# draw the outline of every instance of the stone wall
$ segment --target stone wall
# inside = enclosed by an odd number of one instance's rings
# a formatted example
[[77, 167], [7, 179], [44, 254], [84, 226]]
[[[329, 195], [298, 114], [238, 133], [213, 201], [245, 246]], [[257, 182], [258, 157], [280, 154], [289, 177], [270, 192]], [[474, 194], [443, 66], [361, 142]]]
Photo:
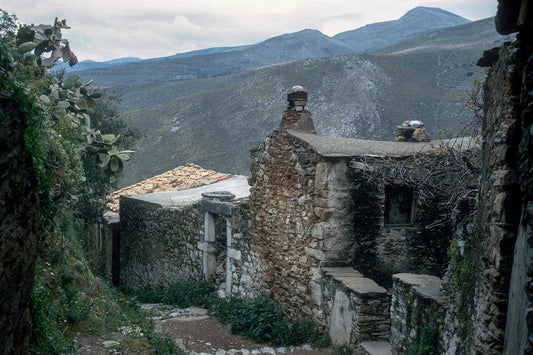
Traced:
[[389, 294], [385, 289], [376, 284], [373, 280], [366, 278], [360, 273], [352, 268], [343, 267], [335, 268], [322, 268], [323, 278], [323, 297], [321, 307], [324, 312], [328, 329], [333, 345], [338, 346], [345, 344], [356, 347], [363, 341], [388, 341], [390, 332], [389, 301]]
[[[392, 284], [392, 275], [400, 272], [423, 273], [441, 276], [445, 273], [448, 260], [448, 248], [452, 233], [451, 226], [447, 223], [431, 229], [425, 228], [441, 218], [442, 207], [441, 202], [445, 200], [445, 196], [436, 196], [430, 200], [422, 198], [416, 186], [408, 185], [402, 182], [397, 171], [393, 170], [390, 166], [394, 167], [401, 163], [402, 159], [389, 159], [384, 168], [382, 161], [369, 159], [363, 164], [356, 158], [351, 160], [349, 174], [352, 185], [351, 198], [356, 207], [353, 210], [353, 231], [355, 238], [355, 253], [353, 257], [353, 266], [379, 283], [390, 288]], [[406, 222], [401, 224], [389, 224], [386, 220], [386, 192], [387, 186], [398, 186], [410, 190], [412, 195], [412, 207]], [[403, 167], [411, 170], [403, 173], [409, 175], [414, 174], [415, 168]]]
[[520, 71], [516, 61], [517, 49], [516, 45], [502, 47], [499, 61], [493, 65], [486, 80], [484, 88], [485, 115], [483, 126], [483, 162], [476, 227], [477, 259], [479, 275], [476, 293], [473, 329], [474, 348], [476, 353], [485, 354], [502, 353], [507, 309], [507, 302], [518, 221], [520, 217], [520, 196], [517, 181], [517, 150], [519, 139], [520, 122], [519, 117], [519, 93]]
[[474, 221], [472, 244], [473, 256], [463, 262], [473, 271], [472, 280], [474, 288], [470, 295], [461, 294], [466, 290], [451, 288], [451, 298], [472, 297], [471, 314], [472, 332], [466, 347], [459, 348], [459, 344], [465, 343], [455, 313], [456, 305], [452, 304], [447, 314], [444, 338], [449, 346], [446, 353], [453, 354], [457, 352], [481, 354], [516, 354], [529, 353], [533, 349], [531, 341], [533, 312], [533, 301], [531, 269], [533, 252], [533, 172], [531, 156], [533, 145], [532, 91], [533, 87], [532, 63], [533, 57], [533, 9], [527, 1], [513, 1], [501, 0], [496, 19], [496, 27], [501, 34], [508, 34], [519, 30], [518, 41], [506, 44], [500, 48], [498, 58], [492, 65], [484, 85], [483, 157], [481, 182], [478, 207]]
[[441, 354], [446, 346], [440, 341], [440, 332], [444, 322], [445, 310], [447, 306], [447, 300], [440, 293], [441, 281], [437, 276], [401, 273], [393, 275], [393, 283], [390, 315], [391, 319], [391, 342], [394, 354], [414, 353], [419, 354]]
[[31, 326], [31, 321], [28, 307], [33, 287], [33, 280], [35, 269], [36, 236], [38, 232], [39, 218], [39, 209], [38, 188], [30, 152], [26, 148], [24, 136], [26, 129], [26, 114], [15, 99], [9, 96], [13, 93], [0, 88], [0, 143], [0, 229], [0, 283], [1, 287], [0, 298], [0, 354], [23, 354], [28, 352], [28, 342]]
[[121, 229], [120, 238], [120, 286], [125, 289], [153, 289], [168, 286], [176, 282], [191, 279], [199, 280], [203, 279], [202, 264], [202, 254], [198, 247], [204, 236], [204, 210], [199, 206], [190, 206], [186, 208], [172, 207], [163, 207], [121, 195], [120, 202]]
[[[315, 189], [318, 157], [306, 144], [293, 137], [285, 130], [277, 130], [261, 145], [252, 151], [252, 186], [250, 200], [253, 225], [250, 232], [255, 241], [256, 249], [265, 263], [267, 272], [263, 277], [273, 299], [279, 301], [285, 311], [293, 315], [304, 313], [317, 319], [323, 321], [312, 295], [311, 288], [314, 281], [316, 293], [320, 282], [318, 273], [320, 262], [327, 259], [321, 247], [330, 233], [329, 226], [323, 225], [315, 227], [319, 221], [326, 221], [333, 211], [328, 207], [327, 190]], [[324, 172], [328, 167], [322, 166]]]
[[[247, 199], [220, 201], [213, 199], [206, 199], [178, 207], [167, 207], [130, 197], [122, 196], [120, 204], [121, 215], [120, 244], [120, 287], [127, 289], [151, 289], [165, 287], [176, 282], [189, 279], [199, 280], [206, 279], [214, 282], [220, 297], [237, 296], [252, 299], [263, 293], [265, 289], [261, 275], [265, 274], [265, 268], [255, 249], [255, 243], [248, 231], [251, 225], [249, 204]], [[106, 261], [102, 263], [107, 273], [113, 266], [109, 253], [105, 253]], [[104, 228], [104, 237], [109, 237], [112, 228]], [[104, 246], [110, 243], [104, 241]], [[117, 245], [112, 245], [115, 251]]]
[[[518, 227], [517, 240], [515, 246], [512, 276], [510, 281], [509, 300], [504, 346], [504, 354], [514, 354], [531, 352], [533, 348], [533, 272], [533, 214], [533, 162], [531, 158], [533, 150], [533, 7], [530, 2], [524, 1], [519, 2], [522, 7], [518, 8], [518, 2], [501, 1], [497, 17], [500, 24], [506, 22], [507, 26], [517, 27], [520, 31], [518, 35], [519, 45], [518, 61], [521, 70], [520, 87], [520, 102], [521, 112], [518, 118], [520, 122], [520, 129], [517, 133], [518, 139], [513, 142], [518, 143], [517, 152], [517, 167], [518, 183], [520, 187], [520, 219]], [[515, 8], [513, 17], [504, 16], [508, 11], [502, 8], [502, 4]], [[499, 32], [509, 32], [504, 29], [498, 28]]]

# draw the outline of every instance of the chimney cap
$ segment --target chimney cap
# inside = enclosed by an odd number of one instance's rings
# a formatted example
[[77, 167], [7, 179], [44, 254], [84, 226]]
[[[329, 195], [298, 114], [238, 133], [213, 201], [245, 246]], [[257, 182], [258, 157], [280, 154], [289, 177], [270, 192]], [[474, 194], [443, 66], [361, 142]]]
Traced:
[[292, 93], [301, 91], [305, 91], [304, 90], [303, 86], [299, 85], [296, 85], [292, 87], [291, 91]]

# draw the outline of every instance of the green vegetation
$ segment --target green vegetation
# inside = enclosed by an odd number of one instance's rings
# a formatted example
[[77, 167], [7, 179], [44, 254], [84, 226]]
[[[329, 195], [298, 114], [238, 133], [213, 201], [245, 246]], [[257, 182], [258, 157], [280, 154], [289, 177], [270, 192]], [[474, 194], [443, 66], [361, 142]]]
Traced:
[[407, 355], [435, 355], [443, 353], [439, 348], [438, 343], [440, 334], [437, 325], [432, 327], [422, 328], [420, 331], [420, 335], [416, 338], [417, 342], [407, 349], [405, 353]]
[[[450, 283], [451, 287], [451, 299], [455, 315], [460, 327], [460, 333], [464, 339], [465, 343], [470, 342], [472, 334], [472, 318], [474, 310], [475, 285], [474, 281], [478, 272], [475, 259], [476, 251], [473, 245], [472, 237], [473, 233], [465, 233], [463, 241], [455, 237], [451, 244], [449, 251], [451, 275]], [[462, 247], [458, 246], [461, 242]]]
[[307, 343], [319, 348], [322, 348], [330, 345], [330, 341], [328, 336], [321, 333], [312, 321], [305, 319], [288, 319], [281, 311], [277, 303], [265, 297], [259, 297], [251, 301], [235, 298], [229, 300], [217, 299], [212, 299], [210, 307], [210, 313], [218, 317], [221, 321], [231, 324], [231, 332], [244, 335], [258, 342], [270, 343], [276, 345], [299, 345]]
[[259, 297], [251, 301], [238, 298], [227, 300], [218, 298], [215, 294], [213, 285], [204, 281], [187, 280], [173, 285], [168, 288], [150, 291], [137, 291], [133, 294], [137, 300], [144, 302], [158, 302], [182, 307], [199, 306], [208, 308], [211, 315], [217, 317], [223, 322], [230, 324], [232, 332], [246, 336], [260, 343], [267, 343], [284, 346], [310, 344], [321, 349], [330, 345], [329, 337], [319, 331], [318, 327], [309, 319], [288, 319], [281, 311], [278, 303], [266, 297]]
[[346, 344], [339, 347], [334, 348], [332, 355], [352, 355], [354, 351], [353, 350], [349, 345]]
[[185, 308], [195, 306], [203, 307], [207, 305], [215, 289], [213, 285], [204, 281], [199, 281], [187, 280], [185, 281], [174, 284], [168, 288], [156, 290], [138, 291], [135, 293], [136, 297], [140, 302], [163, 303], [177, 306], [178, 307]]
[[[65, 21], [55, 21], [53, 26], [18, 26], [16, 17], [0, 9], [0, 85], [4, 99], [12, 100], [25, 112], [28, 126], [25, 135], [26, 144], [32, 155], [39, 188], [40, 229], [37, 238], [37, 261], [30, 310], [33, 325], [30, 341], [30, 354], [71, 354], [77, 350], [73, 340], [91, 334], [119, 340], [118, 351], [122, 346], [138, 350], [143, 353], [164, 354], [182, 354], [171, 341], [154, 333], [152, 324], [136, 304], [95, 276], [91, 272], [84, 248], [88, 225], [96, 216], [102, 200], [112, 187], [114, 181], [121, 171], [122, 161], [129, 160], [129, 151], [118, 150], [131, 148], [139, 134], [128, 128], [116, 109], [116, 97], [97, 91], [75, 74], [65, 78], [63, 73], [52, 73], [48, 70], [56, 60], [62, 59], [74, 64], [76, 59], [65, 39], [59, 40], [61, 30], [68, 29]], [[117, 134], [122, 132], [124, 136], [102, 135], [98, 129], [109, 129]], [[49, 60], [40, 56], [49, 53]]]

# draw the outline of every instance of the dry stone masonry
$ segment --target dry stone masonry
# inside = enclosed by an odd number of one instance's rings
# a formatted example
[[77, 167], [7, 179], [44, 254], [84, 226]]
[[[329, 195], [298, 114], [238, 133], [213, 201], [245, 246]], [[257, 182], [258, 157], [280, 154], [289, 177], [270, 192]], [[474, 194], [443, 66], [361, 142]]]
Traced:
[[[394, 164], [417, 152], [421, 154], [433, 154], [433, 145], [417, 142], [377, 142], [322, 136], [316, 133], [311, 114], [306, 108], [308, 93], [296, 86], [288, 95], [288, 106], [277, 129], [260, 145], [252, 150], [251, 178], [236, 177], [189, 190], [120, 197], [120, 237], [111, 244], [113, 248], [119, 247], [120, 253], [103, 253], [114, 256], [104, 269], [120, 265], [119, 286], [128, 289], [160, 288], [187, 278], [212, 280], [217, 287], [219, 296], [228, 298], [237, 296], [252, 299], [263, 294], [279, 302], [284, 312], [295, 317], [304, 315], [313, 319], [328, 331], [336, 345], [349, 344], [362, 354], [374, 348], [391, 350], [388, 344], [390, 329], [390, 294], [384, 286], [391, 288], [393, 274], [401, 272], [430, 272], [441, 276], [446, 266], [446, 254], [450, 228], [427, 231], [425, 225], [434, 222], [440, 212], [438, 202], [432, 205], [421, 201], [415, 188], [401, 183], [394, 169], [383, 168], [383, 161]], [[464, 144], [462, 149], [472, 149], [473, 144]], [[112, 237], [112, 233], [102, 233], [104, 239]], [[376, 172], [386, 178], [376, 179]]]
[[[466, 137], [460, 141], [430, 141], [423, 134], [423, 122], [405, 122], [395, 142], [380, 142], [328, 137], [317, 134], [307, 105], [308, 93], [297, 85], [288, 95], [288, 106], [277, 129], [252, 151], [251, 178], [235, 177], [211, 185], [183, 191], [121, 197], [119, 242], [110, 244], [115, 248], [120, 245], [120, 286], [131, 289], [161, 287], [185, 278], [210, 279], [216, 284], [220, 297], [243, 297], [251, 299], [264, 294], [278, 301], [286, 315], [311, 317], [330, 334], [335, 345], [350, 344], [357, 354], [402, 353], [431, 349], [437, 353], [517, 354], [530, 346], [528, 322], [533, 302], [526, 290], [530, 282], [531, 206], [531, 163], [528, 158], [533, 139], [529, 110], [530, 76], [520, 65], [528, 69], [531, 48], [523, 44], [507, 46], [486, 82], [482, 191], [476, 219], [470, 225], [477, 225], [479, 254], [474, 263], [477, 274], [472, 322], [473, 336], [465, 337], [461, 332], [456, 301], [462, 294], [453, 281], [457, 266], [448, 268], [448, 252], [454, 229], [467, 225], [441, 217], [450, 215], [445, 196], [425, 190], [427, 177], [419, 168], [408, 163], [412, 155], [434, 157], [442, 146], [465, 152], [476, 151], [476, 139]], [[523, 1], [520, 19], [530, 19], [527, 2]], [[467, 337], [475, 341], [460, 344]], [[508, 308], [509, 287], [512, 307]]]

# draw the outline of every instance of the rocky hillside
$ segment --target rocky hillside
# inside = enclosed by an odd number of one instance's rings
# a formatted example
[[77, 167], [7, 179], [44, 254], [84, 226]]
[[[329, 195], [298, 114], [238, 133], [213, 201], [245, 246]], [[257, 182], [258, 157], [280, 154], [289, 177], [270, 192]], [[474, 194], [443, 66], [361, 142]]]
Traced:
[[[318, 132], [326, 135], [383, 140], [393, 140], [396, 125], [408, 119], [421, 119], [435, 138], [440, 130], [459, 130], [473, 115], [465, 109], [468, 93], [474, 78], [483, 76], [474, 67], [478, 50], [472, 50], [467, 58], [459, 57], [453, 50], [389, 56], [381, 55], [348, 55], [299, 61], [224, 77], [204, 79], [201, 84], [212, 89], [202, 91], [197, 88], [194, 93], [178, 97], [186, 82], [165, 83], [160, 86], [146, 85], [143, 97], [148, 100], [162, 91], [167, 95], [178, 95], [161, 103], [130, 111], [131, 122], [145, 133], [146, 137], [140, 142], [135, 159], [128, 163], [124, 185], [189, 162], [222, 172], [247, 174], [249, 167], [249, 150], [261, 142], [279, 123], [282, 111], [286, 108], [286, 92], [295, 84], [303, 85], [309, 93], [308, 109], [312, 112]], [[141, 104], [132, 102], [142, 89], [134, 86], [135, 93], [126, 91], [124, 104], [131, 107]]]
[[[458, 132], [464, 124], [472, 119], [472, 112], [465, 108], [473, 80], [484, 78], [484, 71], [474, 65], [482, 52], [504, 40], [494, 31], [491, 19], [472, 22], [438, 9], [416, 8], [398, 20], [372, 25], [331, 38], [315, 30], [306, 30], [273, 38], [252, 46], [231, 48], [224, 51], [208, 50], [208, 54], [156, 60], [81, 72], [83, 76], [94, 78], [97, 83], [120, 90], [123, 95], [122, 110], [128, 114], [132, 124], [142, 130], [145, 136], [139, 143], [135, 159], [128, 163], [122, 185], [128, 185], [187, 163], [192, 163], [222, 172], [248, 174], [250, 149], [260, 143], [279, 123], [280, 116], [286, 105], [286, 92], [295, 84], [303, 85], [309, 93], [309, 108], [312, 113], [319, 133], [336, 136], [383, 140], [393, 139], [396, 125], [408, 119], [424, 120], [431, 135], [436, 138], [442, 130]], [[380, 42], [379, 52], [354, 55], [349, 40], [357, 37], [361, 39], [382, 36], [389, 39]], [[458, 26], [429, 30], [427, 26], [444, 27], [447, 21]], [[391, 36], [401, 30], [406, 36]]]

